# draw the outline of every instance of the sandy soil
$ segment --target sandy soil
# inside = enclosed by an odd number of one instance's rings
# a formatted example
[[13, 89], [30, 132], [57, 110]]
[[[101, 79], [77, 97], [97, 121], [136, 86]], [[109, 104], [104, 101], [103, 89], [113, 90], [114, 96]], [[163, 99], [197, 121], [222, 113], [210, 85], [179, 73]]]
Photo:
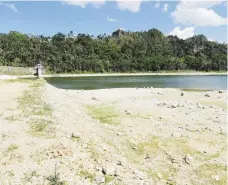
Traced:
[[161, 89], [153, 88], [135, 89], [137, 88], [92, 90], [91, 91], [58, 89], [46, 83], [42, 79], [33, 81], [4, 81], [0, 83], [0, 185], [6, 185], [10, 184], [14, 185], [29, 184], [35, 185], [48, 184], [57, 184], [82, 185], [87, 184], [132, 185], [161, 185], [165, 184], [188, 185], [210, 184], [217, 185], [227, 184], [227, 160], [226, 149], [227, 127], [227, 109], [226, 105], [227, 91], [191, 92], [165, 88]]

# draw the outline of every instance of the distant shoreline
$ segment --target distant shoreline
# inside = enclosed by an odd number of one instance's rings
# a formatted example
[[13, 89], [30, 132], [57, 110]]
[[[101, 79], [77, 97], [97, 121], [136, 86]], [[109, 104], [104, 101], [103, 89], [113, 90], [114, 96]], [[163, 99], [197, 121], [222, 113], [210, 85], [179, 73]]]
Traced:
[[[158, 76], [156, 75], [165, 76], [184, 75], [184, 76], [193, 75], [205, 76], [208, 75], [227, 75], [228, 73], [226, 72], [169, 72], [165, 72], [163, 73], [106, 73], [88, 74], [44, 74], [43, 73], [42, 78], [57, 77], [93, 77], [112, 76]], [[0, 73], [0, 80], [14, 79], [33, 78], [37, 78], [37, 76], [31, 75], [1, 75]]]

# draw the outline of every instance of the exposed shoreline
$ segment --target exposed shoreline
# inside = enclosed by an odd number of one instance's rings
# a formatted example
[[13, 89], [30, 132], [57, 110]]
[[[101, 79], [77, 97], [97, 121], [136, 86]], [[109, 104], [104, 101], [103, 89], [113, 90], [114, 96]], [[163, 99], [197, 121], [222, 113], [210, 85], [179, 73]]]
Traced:
[[107, 185], [115, 184], [150, 185], [181, 184], [218, 185], [227, 183], [226, 145], [227, 131], [227, 122], [226, 118], [227, 108], [226, 102], [227, 98], [227, 91], [195, 92], [187, 92], [172, 88], [141, 88], [101, 89], [92, 91], [59, 89], [47, 83], [43, 78], [39, 80], [26, 80], [2, 81], [0, 91], [0, 137], [1, 141], [0, 150], [0, 175], [1, 173], [0, 184], [50, 184], [50, 177], [53, 177], [55, 166], [59, 175], [58, 181], [71, 185], [90, 185], [101, 184], [100, 181], [110, 183], [101, 183]]
[[[202, 76], [211, 75], [227, 75], [228, 73], [226, 72], [189, 72], [174, 72], [169, 73], [163, 72], [165, 73], [106, 73], [88, 74], [46, 74], [42, 75], [43, 78], [56, 77], [90, 77], [115, 76], [153, 76], [158, 75], [165, 76], [182, 75], [186, 76], [191, 75], [198, 75]], [[0, 75], [0, 80], [11, 79], [15, 79], [32, 78], [36, 78], [36, 76], [32, 75]]]

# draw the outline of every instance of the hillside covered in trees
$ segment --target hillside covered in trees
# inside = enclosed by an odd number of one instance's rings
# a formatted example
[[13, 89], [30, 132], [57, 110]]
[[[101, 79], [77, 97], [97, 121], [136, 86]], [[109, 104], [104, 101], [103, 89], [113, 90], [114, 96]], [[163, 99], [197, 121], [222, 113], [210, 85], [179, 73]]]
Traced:
[[151, 29], [147, 31], [134, 32], [118, 30], [109, 35], [100, 35], [96, 37], [84, 34], [79, 34], [75, 37], [71, 31], [67, 36], [59, 32], [52, 37], [48, 37], [28, 35], [13, 31], [6, 34], [0, 34], [0, 65], [8, 66], [27, 67], [33, 67], [40, 59], [47, 70], [55, 73], [74, 72], [126, 72], [172, 70], [197, 70], [201, 71], [222, 70], [227, 70], [227, 45], [209, 41], [205, 36], [201, 35], [194, 36], [185, 40], [180, 39], [175, 36], [166, 36], [157, 29]]

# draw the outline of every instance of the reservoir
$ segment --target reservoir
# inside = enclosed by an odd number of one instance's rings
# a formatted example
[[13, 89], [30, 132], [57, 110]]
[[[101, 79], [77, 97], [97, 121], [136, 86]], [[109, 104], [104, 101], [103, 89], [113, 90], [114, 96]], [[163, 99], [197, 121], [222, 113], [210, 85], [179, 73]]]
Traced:
[[137, 88], [135, 87], [142, 88], [146, 87], [163, 88], [170, 88], [189, 89], [214, 90], [223, 89], [223, 90], [227, 89], [227, 75], [207, 75], [203, 76], [197, 75], [175, 75], [177, 76], [169, 75], [155, 75], [137, 76], [131, 75], [133, 76], [111, 76], [77, 77], [50, 77], [44, 78], [48, 83], [58, 88], [65, 89], [73, 89], [82, 90], [80, 89], [89, 90], [97, 89], [118, 88]]

